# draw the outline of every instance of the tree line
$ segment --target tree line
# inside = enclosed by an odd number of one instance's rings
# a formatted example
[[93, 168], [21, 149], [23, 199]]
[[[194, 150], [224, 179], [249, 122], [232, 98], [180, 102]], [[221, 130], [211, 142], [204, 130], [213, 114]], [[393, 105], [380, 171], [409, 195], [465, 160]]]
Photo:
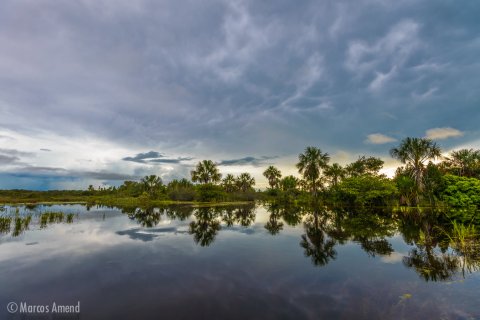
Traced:
[[467, 206], [480, 206], [480, 150], [464, 149], [451, 152], [447, 157], [442, 156], [442, 149], [430, 139], [408, 137], [390, 151], [391, 156], [403, 164], [397, 169], [392, 179], [381, 173], [384, 163], [381, 158], [363, 155], [353, 162], [344, 166], [337, 163], [330, 163], [330, 155], [319, 148], [310, 146], [300, 153], [296, 165], [300, 178], [290, 175], [284, 177], [278, 168], [271, 165], [263, 173], [268, 182], [267, 191], [254, 191], [255, 180], [247, 171], [236, 176], [229, 174], [222, 176], [216, 163], [210, 160], [201, 160], [191, 172], [191, 179], [176, 179], [166, 184], [156, 175], [147, 176], [139, 181], [126, 181], [118, 188], [112, 187], [98, 191], [91, 186], [88, 190], [93, 193], [102, 192], [124, 196], [187, 201], [229, 201], [262, 199], [292, 202], [318, 200], [340, 205], [359, 206], [369, 206], [402, 205], [413, 206], [424, 205], [433, 206], [444, 205], [456, 207]]

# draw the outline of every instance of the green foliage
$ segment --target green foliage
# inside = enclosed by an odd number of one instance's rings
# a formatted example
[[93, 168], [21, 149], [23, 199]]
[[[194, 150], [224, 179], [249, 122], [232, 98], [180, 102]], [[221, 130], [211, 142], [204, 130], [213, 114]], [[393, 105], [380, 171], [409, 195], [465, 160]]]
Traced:
[[473, 177], [480, 178], [480, 150], [468, 149], [460, 149], [462, 150], [452, 151], [450, 155], [445, 162], [445, 167], [448, 172], [455, 175], [469, 177]]
[[160, 195], [161, 194], [165, 192], [165, 188], [164, 188], [162, 179], [159, 177], [155, 175], [149, 175], [141, 179], [140, 183], [142, 187], [143, 192], [146, 192], [149, 196], [149, 197], [153, 199], [159, 197]]
[[195, 197], [195, 188], [193, 184], [185, 178], [180, 180], [174, 179], [167, 186], [167, 194], [169, 198], [175, 201], [193, 201]]
[[411, 175], [415, 182], [416, 187], [414, 191], [415, 198], [414, 199], [414, 204], [418, 204], [420, 195], [423, 191], [424, 187], [424, 183], [425, 161], [432, 160], [441, 157], [441, 150], [436, 143], [429, 139], [423, 138], [416, 138], [406, 137], [397, 148], [393, 148], [389, 151], [392, 157], [407, 165], [406, 168]]
[[454, 207], [467, 207], [471, 206], [480, 207], [480, 180], [473, 178], [462, 177], [451, 175], [446, 175], [442, 178], [445, 184], [445, 188], [441, 194], [442, 199], [444, 200], [447, 205]]
[[243, 192], [245, 192], [252, 189], [255, 184], [255, 179], [248, 173], [242, 173], [237, 177], [236, 182], [237, 189]]
[[197, 201], [206, 202], [216, 202], [223, 201], [226, 195], [222, 187], [220, 186], [215, 185], [211, 183], [207, 183], [205, 184], [197, 185], [196, 188], [196, 199]]
[[377, 175], [382, 168], [384, 163], [384, 161], [378, 158], [374, 157], [369, 157], [363, 156], [354, 162], [346, 166], [345, 171], [346, 171], [346, 175], [351, 177], [358, 176], [366, 174]]
[[334, 163], [331, 165], [326, 167], [324, 171], [324, 174], [328, 181], [331, 187], [336, 187], [341, 180], [345, 177], [346, 173], [345, 169], [340, 165], [338, 163]]
[[236, 180], [234, 176], [231, 174], [227, 174], [223, 180], [222, 181], [222, 185], [224, 189], [227, 193], [231, 193], [237, 190]]
[[215, 184], [221, 181], [221, 175], [216, 165], [213, 161], [209, 160], [204, 160], [199, 162], [194, 170], [191, 171], [191, 177], [193, 182], [198, 182], [202, 184], [207, 184], [211, 183]]
[[384, 177], [369, 175], [364, 175], [362, 176], [346, 178], [338, 185], [338, 190], [336, 197], [342, 202], [348, 205], [355, 206], [380, 206], [389, 205], [398, 192], [394, 182]]
[[304, 179], [308, 184], [308, 186], [313, 196], [316, 197], [318, 192], [318, 190], [321, 185], [321, 176], [322, 170], [326, 168], [329, 160], [330, 160], [328, 153], [324, 153], [318, 148], [309, 146], [305, 149], [304, 153], [299, 154], [298, 158], [299, 160], [296, 166], [300, 174], [302, 174]]
[[282, 176], [280, 170], [273, 166], [269, 166], [263, 173], [263, 175], [267, 178], [270, 188], [273, 189], [278, 188], [280, 180]]

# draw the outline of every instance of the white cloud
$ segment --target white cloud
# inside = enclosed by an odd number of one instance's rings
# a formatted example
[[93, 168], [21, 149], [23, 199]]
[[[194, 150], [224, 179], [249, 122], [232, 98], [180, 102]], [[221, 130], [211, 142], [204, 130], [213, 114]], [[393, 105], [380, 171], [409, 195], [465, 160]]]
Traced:
[[369, 88], [370, 91], [377, 91], [381, 89], [384, 85], [387, 82], [394, 76], [396, 71], [396, 67], [395, 66], [387, 73], [376, 72], [376, 75], [373, 81], [370, 83]]
[[396, 141], [396, 139], [383, 134], [377, 133], [373, 134], [370, 134], [368, 135], [366, 140], [365, 141], [366, 143], [375, 144], [383, 144]]
[[461, 131], [450, 127], [443, 127], [441, 128], [433, 128], [426, 131], [426, 135], [425, 137], [429, 139], [434, 139], [438, 140], [447, 139], [453, 137], [459, 137], [464, 135], [464, 132]]
[[388, 64], [392, 68], [396, 66], [402, 66], [406, 60], [419, 46], [421, 42], [418, 37], [418, 33], [420, 26], [415, 22], [411, 20], [405, 20], [393, 26], [387, 34], [376, 42], [370, 45], [362, 40], [355, 40], [350, 43], [347, 52], [347, 59], [345, 63], [346, 68], [351, 71], [360, 75], [374, 70], [382, 64]]
[[424, 92], [419, 94], [415, 93], [412, 94], [412, 97], [417, 100], [423, 100], [428, 98], [432, 96], [438, 89], [437, 87], [433, 87]]

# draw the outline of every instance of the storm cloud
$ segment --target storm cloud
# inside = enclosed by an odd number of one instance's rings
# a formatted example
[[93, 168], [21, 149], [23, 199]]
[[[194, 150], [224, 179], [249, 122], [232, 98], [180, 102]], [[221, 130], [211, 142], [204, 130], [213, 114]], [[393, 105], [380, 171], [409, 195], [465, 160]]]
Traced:
[[[78, 172], [113, 172], [133, 177], [138, 164], [154, 164], [159, 175], [175, 176], [172, 170], [193, 159], [212, 159], [227, 169], [236, 165], [263, 165], [262, 154], [275, 154], [281, 159], [292, 159], [308, 145], [317, 146], [330, 153], [372, 154], [387, 158], [389, 149], [406, 136], [428, 136], [438, 140], [445, 151], [466, 144], [480, 149], [479, 113], [480, 57], [480, 5], [477, 1], [449, 2], [431, 0], [285, 1], [186, 0], [74, 1], [29, 1], [5, 0], [0, 3], [0, 149], [53, 151], [31, 154], [0, 153], [0, 163], [11, 166], [19, 161], [37, 167], [59, 167]], [[15, 168], [3, 167], [0, 172], [14, 172]]]

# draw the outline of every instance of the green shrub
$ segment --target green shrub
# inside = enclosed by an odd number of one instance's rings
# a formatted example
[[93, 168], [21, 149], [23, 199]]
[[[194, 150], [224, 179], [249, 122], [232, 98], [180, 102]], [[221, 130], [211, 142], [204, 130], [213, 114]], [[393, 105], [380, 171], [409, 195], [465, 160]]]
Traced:
[[473, 206], [480, 207], [480, 180], [475, 178], [471, 178], [449, 175], [443, 177], [445, 185], [445, 189], [443, 191], [441, 195], [443, 201], [448, 205], [452, 207], [469, 207]]

